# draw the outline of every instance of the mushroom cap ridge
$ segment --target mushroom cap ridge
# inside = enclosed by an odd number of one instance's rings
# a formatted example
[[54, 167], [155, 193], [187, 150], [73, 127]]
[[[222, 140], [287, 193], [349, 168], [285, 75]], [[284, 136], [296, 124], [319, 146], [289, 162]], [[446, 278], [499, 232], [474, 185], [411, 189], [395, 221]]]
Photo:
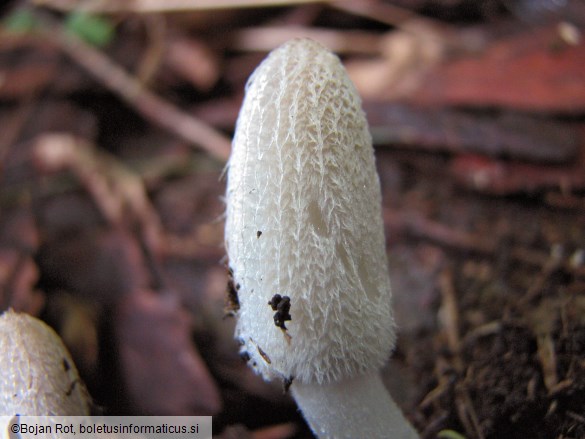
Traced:
[[[327, 383], [377, 370], [385, 364], [394, 345], [395, 336], [381, 207], [381, 195], [371, 138], [359, 96], [338, 57], [313, 40], [300, 39], [289, 42], [271, 52], [249, 79], [244, 100], [237, 123], [228, 170], [227, 207], [225, 238], [229, 262], [238, 291], [240, 308], [237, 312], [236, 335], [255, 369], [267, 379], [278, 376], [307, 383]], [[290, 298], [290, 321], [286, 321], [286, 330], [275, 325], [274, 311], [268, 303], [276, 293]]]

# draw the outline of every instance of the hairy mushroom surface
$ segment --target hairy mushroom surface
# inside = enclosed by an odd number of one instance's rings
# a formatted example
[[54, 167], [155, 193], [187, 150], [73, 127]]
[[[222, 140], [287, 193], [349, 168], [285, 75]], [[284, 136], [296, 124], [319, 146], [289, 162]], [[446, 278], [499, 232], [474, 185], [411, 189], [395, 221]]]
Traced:
[[[225, 239], [233, 285], [237, 285], [236, 338], [240, 341], [242, 354], [253, 368], [266, 379], [281, 378], [291, 389], [307, 421], [319, 437], [417, 437], [385, 390], [378, 374], [396, 343], [381, 208], [381, 195], [371, 138], [359, 96], [337, 56], [313, 40], [293, 40], [274, 50], [250, 77], [238, 120], [228, 167], [227, 206]], [[394, 421], [391, 426], [383, 416]]]
[[60, 338], [50, 327], [40, 320], [29, 315], [9, 310], [0, 315], [0, 416], [22, 415], [31, 416], [81, 416], [90, 414], [90, 398], [70, 355]]

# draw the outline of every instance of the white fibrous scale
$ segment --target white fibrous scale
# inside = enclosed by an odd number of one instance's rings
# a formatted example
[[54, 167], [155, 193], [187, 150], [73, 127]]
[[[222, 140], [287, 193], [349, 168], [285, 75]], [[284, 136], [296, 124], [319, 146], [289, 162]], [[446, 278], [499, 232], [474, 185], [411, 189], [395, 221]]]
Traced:
[[[371, 139], [359, 96], [338, 58], [318, 43], [304, 39], [291, 41], [272, 52], [250, 77], [237, 125], [228, 169], [227, 210], [225, 237], [228, 256], [239, 299], [236, 334], [251, 365], [268, 380], [277, 377], [298, 380], [303, 383], [328, 383], [380, 369], [388, 359], [395, 339], [381, 206], [381, 196]], [[275, 310], [268, 304], [276, 294], [290, 297], [290, 320], [283, 322], [286, 329], [274, 323]]]
[[14, 312], [9, 310], [0, 315], [0, 415], [11, 416], [18, 414], [32, 416], [75, 416], [88, 415], [90, 411], [90, 398], [70, 355], [58, 335], [43, 322], [29, 315]]

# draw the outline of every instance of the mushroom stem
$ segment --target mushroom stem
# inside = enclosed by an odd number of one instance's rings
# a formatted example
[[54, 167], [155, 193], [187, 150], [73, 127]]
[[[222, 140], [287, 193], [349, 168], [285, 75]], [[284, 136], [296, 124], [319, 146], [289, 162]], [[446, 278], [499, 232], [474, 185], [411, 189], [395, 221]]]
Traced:
[[293, 395], [307, 422], [315, 434], [320, 438], [334, 438], [338, 439], [363, 437], [379, 438], [414, 439], [419, 437], [417, 433], [405, 418], [399, 408], [392, 399], [384, 386], [379, 373], [373, 373], [332, 383], [319, 385], [294, 382], [291, 388]]

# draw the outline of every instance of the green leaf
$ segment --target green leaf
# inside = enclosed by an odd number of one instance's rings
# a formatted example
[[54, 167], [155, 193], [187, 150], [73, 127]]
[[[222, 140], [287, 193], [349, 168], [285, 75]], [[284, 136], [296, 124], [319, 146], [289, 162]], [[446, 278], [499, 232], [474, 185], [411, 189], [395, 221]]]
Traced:
[[437, 434], [438, 439], [466, 439], [465, 436], [453, 430], [447, 429], [441, 431]]
[[110, 43], [114, 37], [114, 27], [110, 20], [105, 18], [78, 11], [69, 14], [65, 22], [65, 28], [67, 32], [95, 46], [102, 47]]
[[7, 16], [2, 22], [2, 26], [5, 30], [9, 32], [20, 33], [27, 33], [33, 31], [39, 27], [38, 21], [30, 9], [21, 8], [17, 9]]

